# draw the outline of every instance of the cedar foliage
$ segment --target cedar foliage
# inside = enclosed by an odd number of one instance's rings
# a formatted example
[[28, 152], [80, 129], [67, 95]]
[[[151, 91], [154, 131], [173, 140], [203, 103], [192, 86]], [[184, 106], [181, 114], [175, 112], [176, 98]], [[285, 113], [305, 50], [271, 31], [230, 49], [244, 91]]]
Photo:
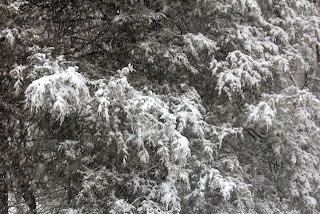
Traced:
[[0, 3], [0, 82], [1, 118], [0, 201], [1, 213], [13, 212], [20, 213], [243, 213], [320, 213], [320, 181], [319, 76], [319, 61], [320, 19], [317, 3], [305, 0], [199, 0], [195, 1], [149, 0], [120, 0], [75, 1], [43, 0], [16, 1], [8, 0]]

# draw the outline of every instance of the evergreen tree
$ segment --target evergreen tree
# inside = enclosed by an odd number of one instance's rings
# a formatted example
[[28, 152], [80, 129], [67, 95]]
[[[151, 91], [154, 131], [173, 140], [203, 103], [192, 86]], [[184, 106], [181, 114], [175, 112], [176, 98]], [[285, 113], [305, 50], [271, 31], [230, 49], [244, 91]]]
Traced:
[[315, 2], [304, 0], [200, 0], [196, 1], [146, 0], [132, 1], [96, 0], [62, 1], [44, 0], [14, 1], [9, 0], [0, 4], [1, 119], [0, 200], [1, 213], [12, 211], [18, 213], [265, 213], [318, 213], [320, 196], [319, 123], [320, 102], [317, 96], [319, 79], [319, 8]]

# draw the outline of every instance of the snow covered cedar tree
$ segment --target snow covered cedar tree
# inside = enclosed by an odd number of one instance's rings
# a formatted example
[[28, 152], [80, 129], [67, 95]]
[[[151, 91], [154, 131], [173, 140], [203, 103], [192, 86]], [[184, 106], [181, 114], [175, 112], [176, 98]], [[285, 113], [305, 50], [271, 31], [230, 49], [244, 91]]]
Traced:
[[183, 214], [202, 213], [303, 213], [307, 214], [320, 213], [320, 129], [319, 125], [320, 109], [319, 91], [320, 21], [318, 4], [314, 1], [300, 0], [128, 0], [65, 1], [47, 0], [7, 0], [0, 3], [0, 110], [0, 154], [0, 213], [107, 213], [116, 214], [133, 213]]

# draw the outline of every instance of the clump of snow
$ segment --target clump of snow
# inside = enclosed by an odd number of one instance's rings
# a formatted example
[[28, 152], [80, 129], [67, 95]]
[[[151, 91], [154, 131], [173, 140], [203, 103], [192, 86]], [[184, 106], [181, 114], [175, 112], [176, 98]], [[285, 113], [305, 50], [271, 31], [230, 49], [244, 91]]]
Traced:
[[274, 120], [276, 116], [276, 112], [269, 106], [269, 104], [263, 101], [256, 106], [251, 105], [249, 106], [248, 107], [250, 112], [248, 118], [247, 117], [248, 122], [256, 124], [259, 123], [261, 123], [268, 128], [268, 127], [272, 126]]
[[233, 94], [241, 94], [245, 88], [251, 89], [260, 87], [260, 83], [266, 80], [272, 76], [268, 68], [269, 65], [263, 60], [257, 60], [237, 50], [233, 52], [229, 53], [225, 61], [217, 62], [216, 61], [211, 63], [212, 75], [217, 77], [218, 80], [216, 88], [220, 94], [224, 91], [230, 99]]
[[86, 99], [90, 97], [89, 90], [86, 85], [86, 80], [81, 74], [77, 72], [77, 67], [68, 67], [65, 71], [42, 77], [34, 81], [29, 85], [25, 91], [26, 101], [26, 106], [33, 112], [37, 113], [40, 109], [42, 110], [47, 109], [54, 115], [63, 123], [64, 117], [68, 115], [73, 111], [77, 111], [82, 105], [82, 103], [86, 101]]

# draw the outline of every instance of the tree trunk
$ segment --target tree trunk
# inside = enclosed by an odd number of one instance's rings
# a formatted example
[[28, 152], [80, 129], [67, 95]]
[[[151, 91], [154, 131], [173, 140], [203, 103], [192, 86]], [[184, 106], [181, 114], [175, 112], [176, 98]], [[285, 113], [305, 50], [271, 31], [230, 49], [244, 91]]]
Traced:
[[19, 161], [20, 159], [18, 155], [19, 154], [15, 154], [14, 160], [12, 164], [12, 167], [17, 170], [14, 171], [15, 179], [17, 180], [17, 184], [19, 195], [21, 192], [22, 197], [24, 200], [29, 209], [29, 210], [28, 214], [35, 214], [37, 213], [36, 208], [36, 201], [35, 196], [32, 189], [30, 185], [30, 180], [23, 169], [20, 165]]
[[19, 182], [18, 182], [20, 190], [20, 191], [22, 194], [22, 196], [29, 209], [29, 212], [27, 212], [31, 214], [35, 214], [37, 213], [36, 208], [36, 201], [35, 196], [32, 190], [30, 185], [30, 181], [22, 169], [19, 169], [18, 174], [16, 174], [17, 178]]
[[[19, 191], [16, 191], [15, 196], [15, 203], [16, 201], [17, 205], [21, 205], [23, 203], [23, 199], [22, 196]], [[18, 206], [14, 209], [16, 209], [16, 213], [14, 214], [24, 214], [25, 212], [22, 206]], [[18, 189], [18, 187], [15, 188]]]
[[26, 203], [29, 208], [31, 214], [35, 214], [37, 213], [36, 208], [36, 202], [33, 192], [29, 190], [25, 190], [27, 191], [23, 192], [23, 197]]
[[6, 180], [6, 175], [5, 173], [1, 173], [0, 176], [0, 214], [8, 214], [8, 190]]
[[0, 135], [0, 181], [0, 214], [8, 214], [8, 187], [6, 179], [6, 168], [7, 168], [6, 164], [5, 155], [7, 151], [8, 145], [8, 144], [5, 133], [5, 128], [3, 124], [2, 118], [1, 116], [0, 127], [0, 131], [2, 132]]
[[27, 212], [31, 214], [35, 214], [37, 213], [36, 208], [36, 202], [34, 194], [30, 186], [29, 181], [29, 180], [23, 171], [20, 168], [19, 173], [20, 174], [16, 174], [18, 181], [19, 189], [25, 202], [29, 209], [29, 212]]

